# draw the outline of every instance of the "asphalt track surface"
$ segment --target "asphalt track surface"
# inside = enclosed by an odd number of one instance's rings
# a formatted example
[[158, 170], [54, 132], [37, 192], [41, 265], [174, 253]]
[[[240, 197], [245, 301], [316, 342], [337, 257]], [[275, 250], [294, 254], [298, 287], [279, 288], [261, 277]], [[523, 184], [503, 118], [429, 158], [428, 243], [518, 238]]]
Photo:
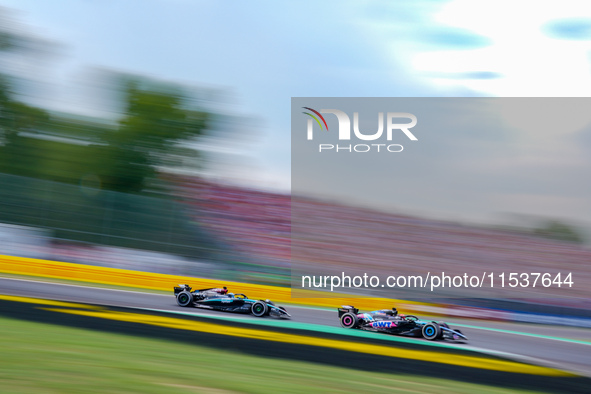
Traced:
[[[571, 327], [537, 325], [462, 319], [446, 319], [452, 328], [458, 327], [471, 339], [466, 343], [451, 345], [466, 350], [474, 349], [486, 353], [574, 372], [591, 378], [591, 330]], [[173, 295], [164, 295], [121, 290], [117, 290], [14, 279], [0, 278], [0, 294], [120, 307], [127, 307], [194, 315], [210, 318], [230, 319], [240, 322], [278, 327], [283, 320], [267, 318], [257, 318], [250, 315], [231, 314], [192, 308], [182, 308], [177, 305]], [[287, 305], [287, 309], [292, 316], [290, 323], [304, 323], [318, 325], [330, 329], [338, 328], [344, 332], [351, 330], [340, 329], [336, 311], [315, 308]], [[419, 344], [427, 341], [421, 339], [411, 339]], [[375, 337], [388, 337], [377, 333]]]

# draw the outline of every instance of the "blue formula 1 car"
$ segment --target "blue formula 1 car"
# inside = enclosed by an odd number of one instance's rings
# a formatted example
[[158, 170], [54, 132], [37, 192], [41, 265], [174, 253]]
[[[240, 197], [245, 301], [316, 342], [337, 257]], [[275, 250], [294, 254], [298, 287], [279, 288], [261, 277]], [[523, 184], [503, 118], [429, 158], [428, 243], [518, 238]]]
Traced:
[[464, 341], [468, 339], [460, 330], [452, 329], [444, 322], [429, 321], [421, 320], [415, 316], [411, 315], [400, 315], [395, 308], [378, 310], [367, 313], [359, 313], [359, 310], [351, 306], [344, 306], [338, 309], [340, 322], [342, 327], [352, 329], [360, 329], [398, 335], [421, 337], [430, 340], [443, 340]]
[[269, 300], [257, 300], [249, 299], [246, 295], [229, 293], [226, 287], [220, 288], [213, 288], [194, 290], [187, 284], [181, 284], [174, 288], [174, 292], [178, 306], [185, 307], [191, 306], [204, 309], [209, 309], [228, 312], [249, 313], [257, 317], [269, 316], [283, 318], [290, 318], [291, 316], [284, 307], [276, 305]]

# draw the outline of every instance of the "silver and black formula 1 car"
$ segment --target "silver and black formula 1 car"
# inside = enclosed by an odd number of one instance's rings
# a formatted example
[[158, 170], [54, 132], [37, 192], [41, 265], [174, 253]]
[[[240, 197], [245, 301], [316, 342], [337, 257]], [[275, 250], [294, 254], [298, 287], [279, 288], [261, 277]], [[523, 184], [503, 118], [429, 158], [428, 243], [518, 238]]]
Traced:
[[338, 309], [341, 326], [345, 328], [366, 330], [386, 333], [390, 334], [420, 337], [430, 340], [444, 339], [458, 341], [464, 341], [468, 339], [460, 330], [452, 329], [444, 322], [428, 321], [421, 320], [415, 316], [398, 314], [396, 308], [378, 310], [367, 313], [359, 313], [359, 310], [351, 306], [344, 306]]
[[269, 316], [283, 318], [290, 318], [291, 316], [284, 307], [276, 305], [269, 300], [257, 300], [249, 299], [246, 295], [229, 293], [226, 287], [220, 288], [213, 288], [194, 290], [187, 284], [181, 284], [174, 288], [174, 292], [178, 305], [182, 307], [186, 307], [191, 306], [199, 308], [230, 312], [245, 313], [250, 313], [257, 317]]

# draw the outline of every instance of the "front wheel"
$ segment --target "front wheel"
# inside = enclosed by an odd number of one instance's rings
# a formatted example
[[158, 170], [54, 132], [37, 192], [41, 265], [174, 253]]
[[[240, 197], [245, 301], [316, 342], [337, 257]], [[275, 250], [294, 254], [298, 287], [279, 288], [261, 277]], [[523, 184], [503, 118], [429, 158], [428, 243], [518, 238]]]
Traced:
[[191, 304], [193, 300], [193, 296], [190, 292], [186, 291], [183, 291], [178, 294], [176, 299], [179, 306], [183, 307], [187, 307]]
[[422, 329], [422, 334], [425, 339], [430, 340], [434, 340], [438, 338], [441, 334], [441, 329], [438, 324], [433, 323], [429, 323], [425, 325], [424, 325]]
[[258, 301], [253, 304], [251, 308], [251, 312], [254, 316], [258, 317], [262, 317], [263, 316], [267, 313], [268, 309], [267, 305], [263, 302], [262, 301]]

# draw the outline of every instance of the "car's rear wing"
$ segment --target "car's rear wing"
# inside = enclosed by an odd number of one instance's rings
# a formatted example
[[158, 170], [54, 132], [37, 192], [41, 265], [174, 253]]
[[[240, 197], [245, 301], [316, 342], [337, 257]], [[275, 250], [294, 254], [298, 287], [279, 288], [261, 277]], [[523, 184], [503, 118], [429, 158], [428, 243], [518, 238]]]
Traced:
[[359, 310], [353, 306], [350, 306], [346, 305], [339, 308], [338, 307], [339, 319], [343, 314], [348, 313], [352, 313], [356, 315], [359, 313]]
[[174, 287], [174, 293], [175, 295], [183, 291], [188, 291], [190, 292], [192, 288], [187, 284], [179, 284], [179, 285]]

